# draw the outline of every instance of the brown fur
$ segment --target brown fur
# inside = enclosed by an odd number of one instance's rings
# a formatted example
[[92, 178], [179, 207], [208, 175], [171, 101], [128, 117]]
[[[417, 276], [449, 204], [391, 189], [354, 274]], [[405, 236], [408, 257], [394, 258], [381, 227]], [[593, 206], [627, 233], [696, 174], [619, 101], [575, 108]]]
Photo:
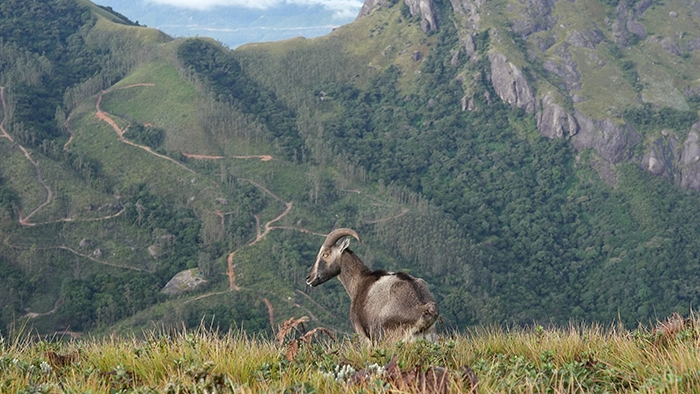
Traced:
[[428, 288], [427, 283], [423, 280], [402, 272], [393, 273], [382, 270], [371, 271], [348, 247], [349, 243], [347, 239], [338, 245], [334, 243], [344, 236], [351, 235], [359, 239], [354, 231], [347, 229], [340, 229], [331, 233], [322, 247], [316, 261], [307, 278], [307, 283], [312, 286], [319, 285], [335, 276], [339, 278], [351, 298], [350, 320], [356, 332], [370, 340], [374, 340], [390, 336], [396, 339], [410, 339], [419, 336], [435, 336], [434, 324], [439, 316], [439, 308]]

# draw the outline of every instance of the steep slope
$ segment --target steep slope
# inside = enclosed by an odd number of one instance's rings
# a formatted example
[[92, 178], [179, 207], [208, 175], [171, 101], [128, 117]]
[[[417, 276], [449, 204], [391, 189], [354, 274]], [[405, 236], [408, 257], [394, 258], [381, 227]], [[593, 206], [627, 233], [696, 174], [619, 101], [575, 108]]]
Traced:
[[[265, 45], [247, 45], [234, 52], [247, 73], [272, 90], [306, 120], [304, 133], [317, 161], [345, 168], [345, 177], [403, 188], [406, 200], [420, 195], [446, 215], [443, 232], [431, 232], [435, 225], [410, 214], [404, 220], [374, 231], [387, 247], [425, 272], [430, 270], [450, 320], [465, 323], [503, 321], [523, 323], [534, 320], [564, 322], [572, 318], [611, 320], [618, 316], [629, 324], [674, 310], [686, 311], [699, 294], [692, 278], [697, 267], [697, 193], [687, 193], [639, 170], [651, 162], [677, 166], [675, 159], [644, 159], [656, 151], [679, 156], [680, 142], [659, 142], [658, 138], [687, 139], [685, 157], [694, 151], [692, 125], [698, 120], [695, 90], [697, 50], [673, 59], [680, 73], [657, 73], [658, 68], [644, 68], [634, 46], [620, 48], [610, 26], [607, 35], [582, 29], [618, 6], [589, 1], [572, 3], [583, 11], [571, 10], [571, 3], [521, 5], [504, 2], [367, 2], [358, 20], [322, 38]], [[634, 72], [669, 79], [662, 83], [681, 93], [674, 108], [651, 93], [654, 86], [636, 85]], [[582, 73], [575, 65], [579, 50], [603, 67], [605, 74]], [[692, 9], [678, 3], [680, 14], [695, 16]], [[698, 33], [692, 24], [678, 26], [687, 29], [686, 38]]]
[[[697, 132], [698, 111], [700, 107], [700, 72], [696, 65], [700, 63], [700, 34], [698, 22], [700, 15], [697, 4], [692, 2], [615, 1], [609, 2], [587, 1], [561, 2], [498, 3], [458, 2], [452, 2], [461, 38], [469, 52], [470, 35], [489, 29], [492, 39], [489, 57], [491, 64], [491, 80], [499, 97], [513, 106], [535, 114], [539, 133], [551, 138], [567, 138], [578, 151], [591, 148], [607, 163], [614, 164], [624, 161], [634, 162], [655, 175], [661, 175], [684, 188], [699, 190], [697, 185], [698, 169], [689, 152], [694, 149]], [[614, 182], [614, 177], [606, 176], [607, 182]], [[465, 17], [478, 21], [470, 24]]]

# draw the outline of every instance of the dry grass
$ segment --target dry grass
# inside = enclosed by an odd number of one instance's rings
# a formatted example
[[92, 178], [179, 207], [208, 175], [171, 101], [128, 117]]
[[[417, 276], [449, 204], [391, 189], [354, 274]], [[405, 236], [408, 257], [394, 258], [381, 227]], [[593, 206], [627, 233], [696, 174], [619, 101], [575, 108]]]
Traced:
[[585, 326], [546, 329], [539, 327], [517, 329], [483, 328], [444, 337], [434, 343], [425, 342], [386, 344], [370, 347], [355, 338], [334, 339], [324, 327], [306, 331], [304, 327], [305, 318], [291, 319], [282, 324], [275, 340], [249, 336], [241, 332], [222, 333], [203, 327], [193, 331], [151, 332], [140, 338], [98, 338], [63, 341], [38, 340], [26, 334], [0, 339], [0, 392], [88, 392], [98, 393], [121, 392], [221, 393], [230, 392], [327, 392], [334, 393], [383, 392], [439, 393], [444, 392], [515, 392], [519, 393], [648, 392], [680, 393], [700, 391], [700, 336], [696, 319], [673, 316], [655, 327], [643, 327], [631, 332], [617, 327]]

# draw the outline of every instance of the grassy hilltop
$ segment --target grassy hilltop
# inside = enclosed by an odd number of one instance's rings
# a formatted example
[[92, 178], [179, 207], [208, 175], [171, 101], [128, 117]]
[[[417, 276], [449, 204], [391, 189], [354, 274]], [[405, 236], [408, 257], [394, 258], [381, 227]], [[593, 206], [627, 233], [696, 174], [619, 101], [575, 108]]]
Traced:
[[[434, 2], [442, 22], [439, 31], [425, 33], [403, 2], [390, 1], [362, 19], [318, 39], [249, 45], [232, 52], [210, 39], [174, 39], [156, 30], [142, 27], [85, 1], [7, 0], [0, 11], [0, 71], [0, 289], [0, 392], [410, 392], [439, 375], [457, 392], [609, 392], [700, 392], [699, 324], [689, 308], [699, 302], [700, 196], [639, 168], [644, 144], [625, 161], [609, 163], [594, 149], [576, 151], [566, 139], [548, 139], [539, 134], [535, 115], [501, 102], [490, 79], [489, 54], [502, 51], [532, 79], [535, 90], [551, 89], [561, 106], [607, 117], [609, 95], [616, 128], [633, 114], [641, 136], [673, 153], [683, 148], [682, 129], [698, 119], [695, 96], [682, 88], [695, 77], [694, 10], [678, 2], [651, 4], [643, 18], [630, 19], [631, 35], [643, 24], [652, 40], [619, 42], [606, 27], [595, 54], [614, 67], [585, 71], [586, 48], [573, 47], [587, 101], [566, 102], [565, 42], [597, 17], [621, 18], [620, 3], [592, 1], [558, 2], [552, 13], [563, 23], [538, 31], [523, 30], [521, 6], [504, 1], [487, 3], [480, 28], [469, 31], [476, 52], [464, 58], [465, 30], [447, 2]], [[441, 306], [441, 341], [366, 347], [350, 336], [348, 296], [336, 280], [310, 290], [303, 281], [325, 234], [337, 227], [355, 227], [364, 241], [350, 246], [371, 267], [406, 271], [426, 279]], [[655, 61], [664, 39], [673, 35], [665, 19], [672, 7], [685, 34], [677, 43], [686, 53]], [[170, 296], [161, 291], [176, 274], [189, 271], [202, 283], [191, 290]], [[555, 65], [533, 51], [540, 41]], [[661, 63], [671, 81], [653, 71]], [[610, 71], [616, 84], [601, 83]], [[672, 318], [649, 327], [663, 315]]]
[[614, 327], [588, 326], [553, 329], [480, 329], [452, 336], [446, 336], [436, 343], [425, 342], [388, 344], [370, 348], [352, 339], [337, 340], [320, 331], [303, 332], [298, 321], [290, 321], [281, 327], [276, 340], [261, 339], [236, 331], [224, 333], [209, 330], [204, 327], [175, 331], [152, 331], [142, 339], [125, 338], [84, 339], [68, 342], [34, 341], [23, 335], [12, 339], [1, 337], [0, 371], [4, 374], [0, 386], [3, 392], [106, 392], [171, 393], [323, 392], [330, 393], [390, 392], [519, 393], [549, 392], [560, 393], [678, 393], [697, 392], [700, 388], [698, 342], [700, 338], [697, 321], [674, 318], [659, 324], [654, 330], [641, 328], [633, 332]]

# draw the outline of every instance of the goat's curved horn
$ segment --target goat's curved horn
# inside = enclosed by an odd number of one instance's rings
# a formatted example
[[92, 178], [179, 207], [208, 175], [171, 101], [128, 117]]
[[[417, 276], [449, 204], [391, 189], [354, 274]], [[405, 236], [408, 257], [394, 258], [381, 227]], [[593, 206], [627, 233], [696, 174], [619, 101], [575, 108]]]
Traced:
[[355, 238], [360, 242], [361, 241], [358, 235], [354, 230], [347, 228], [341, 228], [332, 231], [327, 237], [323, 245], [325, 247], [330, 247], [334, 245], [341, 237], [346, 236], [351, 236]]

